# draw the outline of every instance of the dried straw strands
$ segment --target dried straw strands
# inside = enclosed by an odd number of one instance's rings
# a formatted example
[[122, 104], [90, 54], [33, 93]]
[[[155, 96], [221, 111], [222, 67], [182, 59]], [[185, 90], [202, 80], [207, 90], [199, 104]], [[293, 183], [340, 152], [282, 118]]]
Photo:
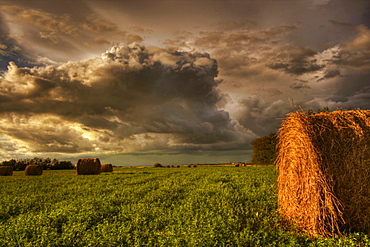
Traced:
[[42, 175], [43, 171], [43, 170], [42, 166], [38, 165], [27, 165], [25, 169], [25, 174], [26, 176], [35, 175]]
[[0, 176], [12, 176], [13, 174], [13, 167], [9, 166], [0, 166]]
[[113, 168], [112, 164], [102, 164], [101, 167], [101, 172], [113, 172]]
[[367, 231], [370, 227], [370, 111], [353, 110], [351, 111], [336, 111], [329, 113], [322, 113], [311, 115], [299, 112], [291, 113], [284, 122], [279, 132], [279, 150], [276, 162], [278, 170], [278, 198], [279, 212], [289, 222], [293, 223], [300, 229], [312, 235], [319, 235], [330, 236], [341, 233], [345, 228], [360, 231]]
[[87, 158], [85, 159], [79, 159], [76, 167], [77, 175], [89, 175], [100, 174], [101, 172], [101, 164], [99, 158]]

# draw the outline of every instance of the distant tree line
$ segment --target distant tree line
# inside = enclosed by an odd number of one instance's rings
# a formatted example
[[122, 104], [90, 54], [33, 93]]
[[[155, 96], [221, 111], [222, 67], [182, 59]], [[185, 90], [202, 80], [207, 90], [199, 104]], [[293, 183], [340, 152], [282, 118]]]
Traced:
[[277, 140], [278, 142], [277, 134], [273, 133], [270, 134], [270, 135], [258, 138], [251, 142], [253, 148], [252, 164], [267, 165], [274, 164], [275, 161], [277, 156]]
[[42, 166], [44, 170], [48, 169], [52, 170], [73, 169], [74, 169], [74, 166], [71, 161], [60, 161], [56, 159], [51, 160], [50, 158], [41, 158], [35, 157], [31, 159], [27, 158], [28, 159], [19, 159], [17, 160], [13, 159], [1, 162], [2, 167], [3, 166], [12, 166], [14, 171], [15, 170], [25, 170], [26, 166], [29, 165], [34, 165], [34, 164]]

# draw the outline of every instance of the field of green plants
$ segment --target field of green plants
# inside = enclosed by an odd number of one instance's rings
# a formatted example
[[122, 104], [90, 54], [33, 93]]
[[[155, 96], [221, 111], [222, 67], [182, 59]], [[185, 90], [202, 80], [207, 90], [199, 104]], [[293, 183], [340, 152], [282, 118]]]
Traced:
[[167, 246], [321, 246], [370, 246], [370, 237], [363, 233], [347, 233], [345, 237], [338, 237], [326, 239], [309, 237], [281, 223], [277, 211], [276, 173], [273, 166], [246, 167], [148, 168], [121, 168], [112, 173], [97, 175], [76, 176], [74, 170], [45, 170], [42, 176], [23, 176], [24, 172], [16, 171], [12, 177], [0, 177], [0, 246]]

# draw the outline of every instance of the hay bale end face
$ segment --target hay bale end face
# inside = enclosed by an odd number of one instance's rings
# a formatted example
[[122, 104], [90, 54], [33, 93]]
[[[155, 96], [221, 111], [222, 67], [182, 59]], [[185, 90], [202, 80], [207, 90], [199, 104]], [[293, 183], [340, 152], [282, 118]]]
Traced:
[[13, 174], [13, 167], [9, 166], [0, 166], [0, 176], [12, 176]]
[[76, 168], [77, 175], [93, 175], [100, 174], [101, 172], [101, 164], [99, 158], [87, 158], [83, 159], [79, 159], [77, 163]]
[[38, 165], [27, 165], [25, 169], [25, 175], [28, 176], [38, 175], [42, 175], [43, 171], [43, 170], [42, 166]]
[[113, 168], [112, 164], [102, 164], [101, 167], [101, 172], [113, 172]]
[[278, 200], [279, 212], [286, 220], [302, 230], [312, 235], [332, 236], [336, 234], [341, 235], [344, 229], [359, 231], [367, 231], [370, 225], [370, 111], [358, 110], [351, 111], [338, 111], [309, 115], [299, 112], [291, 113], [279, 129], [278, 156], [276, 162], [278, 173]]

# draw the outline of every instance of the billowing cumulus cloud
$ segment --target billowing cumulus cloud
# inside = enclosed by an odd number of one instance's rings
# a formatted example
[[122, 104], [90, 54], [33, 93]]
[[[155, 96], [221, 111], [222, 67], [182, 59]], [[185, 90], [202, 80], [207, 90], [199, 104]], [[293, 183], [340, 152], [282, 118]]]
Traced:
[[221, 149], [242, 148], [256, 135], [248, 131], [231, 118], [228, 112], [218, 109], [216, 105], [224, 95], [216, 88], [220, 82], [216, 79], [218, 72], [217, 62], [205, 53], [170, 52], [156, 47], [145, 47], [133, 44], [129, 46], [115, 46], [98, 58], [43, 67], [25, 68], [18, 67], [15, 63], [11, 63], [0, 84], [0, 111], [2, 116], [1, 133], [7, 138], [17, 140], [17, 145], [24, 145], [34, 152], [66, 152], [70, 153], [91, 152], [129, 152], [151, 150], [183, 151], [195, 149]]

